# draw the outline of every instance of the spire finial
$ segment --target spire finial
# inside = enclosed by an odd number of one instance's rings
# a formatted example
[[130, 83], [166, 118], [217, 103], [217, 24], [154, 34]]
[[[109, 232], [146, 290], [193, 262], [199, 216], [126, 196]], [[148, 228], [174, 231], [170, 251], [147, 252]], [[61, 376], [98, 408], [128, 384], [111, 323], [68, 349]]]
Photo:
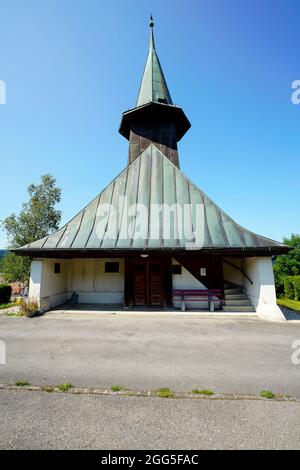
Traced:
[[154, 22], [152, 14], [150, 16], [150, 23], [149, 24], [150, 28], [153, 28], [154, 26]]

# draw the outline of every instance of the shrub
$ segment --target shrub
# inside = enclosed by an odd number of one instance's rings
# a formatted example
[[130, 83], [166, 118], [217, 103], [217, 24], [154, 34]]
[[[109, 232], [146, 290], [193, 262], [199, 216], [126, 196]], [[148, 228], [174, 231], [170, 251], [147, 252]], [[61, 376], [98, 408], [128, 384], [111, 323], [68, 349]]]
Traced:
[[300, 276], [286, 276], [284, 279], [284, 287], [285, 297], [292, 300], [300, 300]]
[[8, 304], [10, 301], [11, 296], [11, 292], [12, 290], [10, 285], [2, 284], [0, 286], [0, 304]]
[[20, 315], [22, 316], [24, 315], [28, 317], [32, 317], [36, 315], [37, 314], [39, 310], [39, 306], [37, 301], [36, 300], [32, 298], [33, 299], [24, 300], [26, 299], [21, 299], [20, 304]]
[[295, 276], [294, 279], [294, 283], [293, 281], [294, 287], [294, 296], [295, 296], [294, 300], [299, 301], [300, 299], [300, 276]]
[[291, 276], [286, 276], [284, 279], [284, 292], [286, 297], [290, 299], [294, 299], [294, 289], [293, 285], [292, 278]]

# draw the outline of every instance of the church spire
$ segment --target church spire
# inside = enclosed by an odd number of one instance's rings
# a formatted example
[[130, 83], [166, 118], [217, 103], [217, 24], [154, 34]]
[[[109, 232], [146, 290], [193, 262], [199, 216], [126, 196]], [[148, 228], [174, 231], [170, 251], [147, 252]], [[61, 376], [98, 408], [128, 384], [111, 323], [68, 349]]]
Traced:
[[140, 88], [136, 106], [140, 106], [150, 102], [158, 102], [171, 105], [173, 104], [158, 56], [157, 55], [155, 47], [154, 32], [153, 33], [154, 25], [154, 21], [151, 14], [150, 21], [150, 44], [149, 51]]
[[184, 112], [181, 108], [173, 104], [166, 82], [156, 51], [153, 31], [154, 25], [154, 21], [151, 14], [150, 23], [150, 45], [147, 60], [142, 79], [137, 102], [136, 107], [123, 113], [119, 131], [129, 142], [129, 156], [128, 163], [131, 164], [149, 145], [153, 144], [175, 165], [179, 168], [179, 160], [177, 142], [179, 142], [191, 125]]

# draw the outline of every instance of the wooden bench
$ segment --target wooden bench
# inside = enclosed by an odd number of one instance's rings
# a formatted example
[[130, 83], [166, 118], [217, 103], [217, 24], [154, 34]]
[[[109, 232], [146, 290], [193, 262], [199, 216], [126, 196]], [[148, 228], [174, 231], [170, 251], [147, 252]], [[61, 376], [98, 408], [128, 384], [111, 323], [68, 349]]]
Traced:
[[173, 289], [173, 301], [181, 301], [181, 310], [185, 312], [185, 304], [188, 300], [188, 302], [208, 302], [209, 311], [213, 312], [215, 309], [215, 302], [220, 302], [222, 308], [223, 302], [223, 291], [220, 289]]

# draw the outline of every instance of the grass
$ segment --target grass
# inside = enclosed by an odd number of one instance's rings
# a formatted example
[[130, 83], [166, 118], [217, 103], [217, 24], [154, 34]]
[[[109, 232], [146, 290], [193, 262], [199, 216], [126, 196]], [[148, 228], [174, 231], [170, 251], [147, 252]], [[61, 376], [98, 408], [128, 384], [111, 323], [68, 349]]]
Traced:
[[210, 396], [214, 395], [214, 392], [212, 390], [206, 389], [199, 390], [197, 389], [193, 389], [192, 392], [193, 394], [200, 395]]
[[42, 391], [45, 392], [50, 393], [54, 392], [54, 387], [47, 386], [43, 386], [45, 387], [42, 387]]
[[300, 312], [300, 301], [291, 300], [291, 299], [282, 298], [278, 298], [277, 300], [277, 304], [283, 307], [285, 307], [295, 311]]
[[120, 385], [114, 385], [111, 387], [111, 391], [116, 392], [125, 391], [126, 389], [126, 388]]
[[12, 303], [2, 304], [0, 306], [0, 310], [9, 308], [13, 307], [18, 306], [18, 303], [16, 302], [10, 302]]
[[261, 396], [261, 397], [269, 399], [275, 398], [275, 394], [272, 391], [264, 390], [263, 391], [262, 390], [260, 394]]
[[169, 388], [165, 387], [164, 388], [160, 388], [156, 390], [155, 391], [156, 395], [160, 397], [161, 398], [168, 398], [173, 397], [174, 394]]
[[24, 386], [28, 386], [31, 384], [27, 381], [16, 381], [15, 384], [17, 386], [23, 387]]
[[58, 385], [57, 386], [58, 390], [63, 391], [61, 392], [66, 392], [72, 388], [74, 386], [70, 383], [62, 383]]

